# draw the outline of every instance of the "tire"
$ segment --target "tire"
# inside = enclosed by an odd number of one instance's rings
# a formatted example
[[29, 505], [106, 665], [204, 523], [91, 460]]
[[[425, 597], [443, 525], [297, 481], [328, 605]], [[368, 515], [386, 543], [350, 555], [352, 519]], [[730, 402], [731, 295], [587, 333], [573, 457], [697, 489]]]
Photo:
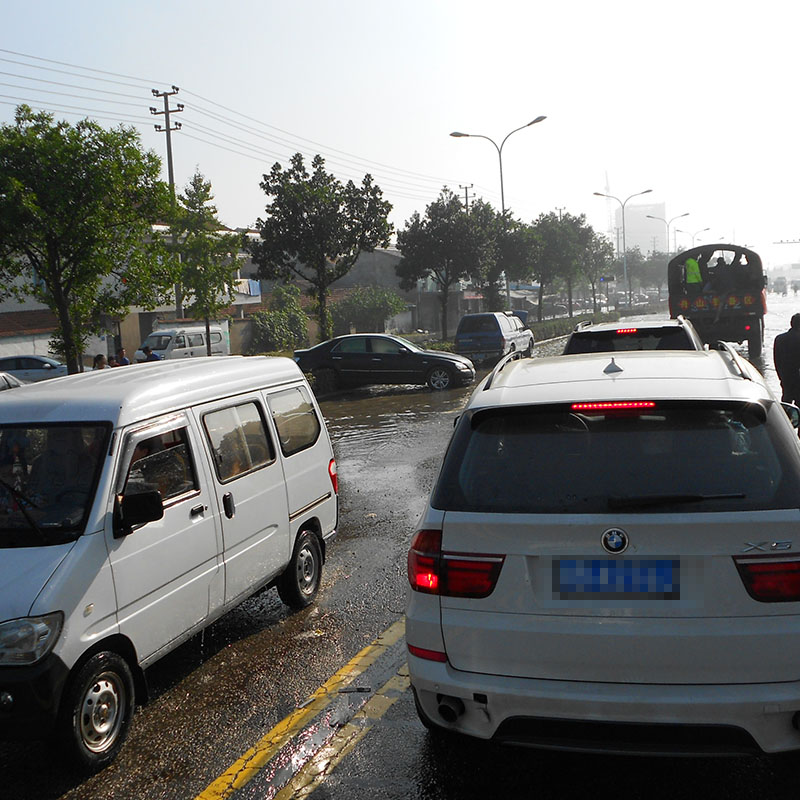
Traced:
[[762, 349], [763, 338], [762, 333], [762, 325], [760, 320], [748, 333], [747, 342], [748, 340], [748, 356], [750, 360], [760, 357]]
[[434, 367], [429, 372], [426, 379], [427, 384], [431, 389], [436, 391], [448, 389], [452, 387], [454, 383], [453, 375], [450, 370], [444, 367]]
[[533, 351], [533, 340], [531, 339], [528, 344], [527, 348], [523, 352], [523, 357], [528, 358], [532, 357]]
[[277, 584], [278, 592], [281, 599], [285, 604], [294, 609], [301, 609], [310, 605], [318, 593], [321, 581], [322, 561], [321, 549], [317, 537], [309, 531], [302, 531], [297, 538], [290, 562], [280, 577]]
[[127, 662], [118, 654], [107, 651], [98, 653], [91, 657], [70, 680], [62, 701], [57, 731], [65, 750], [64, 755], [73, 763], [77, 763], [84, 771], [96, 771], [106, 766], [116, 757], [129, 732], [135, 706], [135, 692], [133, 676]]

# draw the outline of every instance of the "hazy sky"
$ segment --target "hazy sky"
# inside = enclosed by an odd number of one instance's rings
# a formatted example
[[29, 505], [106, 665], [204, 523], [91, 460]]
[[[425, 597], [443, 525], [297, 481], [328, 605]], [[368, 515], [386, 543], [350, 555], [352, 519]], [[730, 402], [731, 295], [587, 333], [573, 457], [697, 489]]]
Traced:
[[165, 158], [165, 136], [154, 132], [149, 106], [164, 107], [149, 91], [177, 85], [185, 111], [172, 117], [184, 127], [172, 135], [176, 184], [181, 190], [197, 167], [212, 182], [221, 219], [230, 226], [250, 225], [263, 213], [266, 199], [258, 183], [276, 160], [285, 165], [293, 152], [322, 153], [331, 172], [358, 181], [370, 171], [393, 204], [392, 222], [401, 229], [413, 212], [435, 200], [442, 186], [474, 185], [470, 192], [500, 206], [498, 156], [490, 141], [448, 136], [454, 130], [486, 135], [499, 144], [508, 132], [543, 114], [548, 119], [509, 138], [503, 150], [506, 206], [525, 221], [558, 208], [586, 216], [597, 231], [607, 231], [608, 203], [591, 193], [607, 190], [621, 198], [651, 187], [645, 201], [666, 203], [666, 217], [691, 212], [672, 226], [693, 232], [709, 227], [708, 240], [731, 240], [756, 248], [769, 266], [800, 261], [800, 245], [773, 245], [778, 240], [800, 239], [798, 137], [800, 126], [799, 6], [785, 2], [623, 2], [619, 0], [512, 1], [428, 0], [255, 1], [153, 0], [3, 0], [0, 39], [0, 122], [10, 121], [20, 100], [72, 121], [89, 115], [108, 127], [124, 120], [140, 129], [144, 145]]

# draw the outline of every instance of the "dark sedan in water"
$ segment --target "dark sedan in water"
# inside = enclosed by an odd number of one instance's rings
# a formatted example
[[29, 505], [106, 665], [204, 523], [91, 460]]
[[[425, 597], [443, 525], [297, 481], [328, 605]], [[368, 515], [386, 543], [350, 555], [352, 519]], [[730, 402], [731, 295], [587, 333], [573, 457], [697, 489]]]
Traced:
[[472, 382], [475, 377], [475, 370], [471, 361], [465, 357], [441, 351], [425, 350], [400, 337], [386, 334], [353, 334], [334, 338], [307, 349], [295, 351], [294, 358], [303, 372], [317, 374], [330, 370], [338, 386], [375, 384], [426, 384], [436, 391]]

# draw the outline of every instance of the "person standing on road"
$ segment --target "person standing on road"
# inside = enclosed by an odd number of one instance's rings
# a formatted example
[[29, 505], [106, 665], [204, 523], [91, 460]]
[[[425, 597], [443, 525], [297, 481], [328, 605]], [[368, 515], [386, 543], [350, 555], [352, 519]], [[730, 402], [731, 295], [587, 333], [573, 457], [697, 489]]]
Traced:
[[130, 365], [130, 361], [127, 357], [125, 347], [120, 347], [117, 351], [117, 356], [116, 358], [118, 366], [125, 366]]
[[796, 313], [791, 317], [789, 330], [777, 336], [774, 341], [773, 356], [775, 369], [781, 384], [783, 401], [800, 404], [800, 313]]

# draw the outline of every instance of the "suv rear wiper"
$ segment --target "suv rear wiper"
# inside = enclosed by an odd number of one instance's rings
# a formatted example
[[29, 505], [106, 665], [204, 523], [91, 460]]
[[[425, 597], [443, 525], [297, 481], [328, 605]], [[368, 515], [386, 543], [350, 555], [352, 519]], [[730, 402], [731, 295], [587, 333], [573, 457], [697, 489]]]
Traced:
[[620, 496], [609, 496], [607, 502], [609, 510], [620, 510], [624, 509], [676, 504], [688, 504], [713, 500], [742, 499], [747, 496], [743, 493], [710, 494], [668, 494], [632, 496], [628, 497]]

